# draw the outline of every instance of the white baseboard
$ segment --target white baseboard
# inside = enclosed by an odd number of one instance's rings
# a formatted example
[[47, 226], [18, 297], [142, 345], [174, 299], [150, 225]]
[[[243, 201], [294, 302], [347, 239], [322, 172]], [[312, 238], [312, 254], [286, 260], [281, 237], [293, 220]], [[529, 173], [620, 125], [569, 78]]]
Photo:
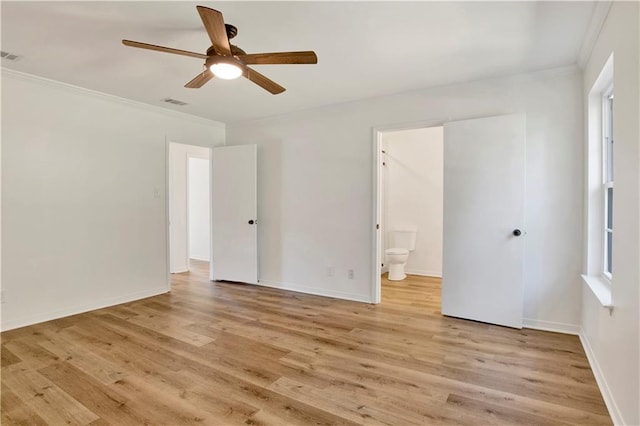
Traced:
[[440, 278], [443, 276], [442, 275], [441, 271], [418, 270], [407, 269], [405, 267], [405, 273], [410, 275], [414, 275], [432, 277]]
[[61, 309], [57, 309], [52, 311], [31, 316], [6, 321], [2, 321], [1, 331], [5, 331], [65, 317], [116, 305], [150, 297], [169, 292], [169, 290], [165, 284], [164, 286], [151, 289], [128, 294], [127, 295], [110, 298]]
[[296, 284], [260, 279], [259, 280], [258, 284], [267, 287], [302, 293], [347, 300], [366, 303], [374, 303], [370, 296], [363, 297], [362, 295], [318, 288], [304, 286]]
[[191, 256], [190, 259], [196, 260], [200, 261], [209, 262], [210, 259], [207, 256], [206, 258], [204, 257]]
[[603, 373], [598, 363], [592, 348], [587, 337], [582, 328], [580, 328], [579, 337], [586, 354], [589, 363], [604, 401], [614, 425], [624, 425], [628, 424], [624, 420], [622, 414], [614, 400], [613, 395], [610, 389]]
[[625, 425], [622, 415], [616, 404], [610, 389], [608, 385], [589, 342], [582, 327], [576, 325], [538, 320], [525, 318], [522, 325], [526, 328], [570, 334], [579, 336], [582, 345], [589, 363], [614, 425]]
[[180, 273], [188, 272], [189, 270], [186, 266], [184, 267], [176, 268], [170, 272], [171, 274]]
[[523, 327], [526, 328], [567, 334], [576, 335], [580, 335], [580, 326], [571, 324], [562, 323], [539, 320], [535, 319], [523, 318]]

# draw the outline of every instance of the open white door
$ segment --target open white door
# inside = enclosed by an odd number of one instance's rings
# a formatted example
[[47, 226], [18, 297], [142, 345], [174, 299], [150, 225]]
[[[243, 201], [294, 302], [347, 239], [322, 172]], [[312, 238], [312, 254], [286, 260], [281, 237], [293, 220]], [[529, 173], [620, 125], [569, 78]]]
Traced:
[[524, 209], [525, 173], [525, 115], [516, 114], [446, 123], [444, 127], [444, 218], [442, 314], [451, 316], [518, 328], [522, 328], [523, 304]]
[[232, 281], [256, 284], [258, 279], [257, 264], [257, 200], [256, 145], [244, 145], [240, 146], [221, 147], [213, 149], [212, 186], [212, 258], [211, 279]]

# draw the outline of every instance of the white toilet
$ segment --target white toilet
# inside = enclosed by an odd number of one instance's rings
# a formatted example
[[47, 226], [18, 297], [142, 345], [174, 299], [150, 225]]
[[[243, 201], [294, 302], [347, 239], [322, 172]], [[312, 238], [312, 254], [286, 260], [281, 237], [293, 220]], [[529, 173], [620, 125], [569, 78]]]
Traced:
[[415, 249], [416, 236], [417, 232], [414, 230], [389, 231], [389, 245], [391, 248], [386, 249], [385, 252], [386, 261], [389, 266], [388, 280], [397, 281], [405, 279], [406, 275], [404, 271], [405, 265], [408, 259], [410, 252]]

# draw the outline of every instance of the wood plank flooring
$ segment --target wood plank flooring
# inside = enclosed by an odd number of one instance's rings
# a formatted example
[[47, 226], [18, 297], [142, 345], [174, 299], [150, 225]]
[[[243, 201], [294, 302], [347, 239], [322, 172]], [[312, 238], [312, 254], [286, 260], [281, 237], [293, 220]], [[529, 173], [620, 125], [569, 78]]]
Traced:
[[416, 424], [513, 425], [603, 425], [611, 423], [578, 337], [530, 330], [516, 330], [440, 316], [440, 280], [415, 276], [393, 283], [383, 279], [383, 303], [376, 306], [240, 284], [208, 282], [206, 263], [193, 262], [193, 271], [175, 276], [172, 293], [2, 333], [1, 424], [160, 425], [291, 425], [325, 424], [408, 425]]

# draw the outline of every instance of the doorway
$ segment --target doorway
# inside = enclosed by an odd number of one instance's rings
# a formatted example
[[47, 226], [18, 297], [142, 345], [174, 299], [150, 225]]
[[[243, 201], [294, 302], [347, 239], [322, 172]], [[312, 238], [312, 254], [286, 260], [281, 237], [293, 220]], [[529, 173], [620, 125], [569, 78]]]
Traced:
[[170, 274], [188, 273], [194, 266], [199, 270], [210, 271], [211, 247], [212, 243], [211, 222], [211, 149], [206, 147], [170, 142], [168, 158], [169, 166], [169, 255]]
[[372, 251], [374, 275], [372, 297], [374, 303], [381, 303], [381, 279], [382, 269], [381, 254], [388, 243], [383, 243], [383, 233], [380, 225], [384, 218], [383, 203], [384, 155], [382, 145], [384, 134], [390, 131], [443, 126], [443, 166], [442, 295], [441, 314], [449, 316], [518, 328], [522, 328], [523, 301], [524, 247], [526, 233], [524, 229], [526, 120], [525, 113], [512, 114], [438, 123], [431, 123], [401, 128], [374, 129], [374, 222], [376, 226]]
[[[426, 298], [439, 290], [442, 274], [443, 187], [443, 126], [380, 131], [380, 152], [381, 156], [380, 171], [380, 202], [381, 206], [379, 262], [381, 266], [382, 302], [402, 297], [409, 292], [412, 298]], [[402, 264], [397, 263], [406, 259]]]

